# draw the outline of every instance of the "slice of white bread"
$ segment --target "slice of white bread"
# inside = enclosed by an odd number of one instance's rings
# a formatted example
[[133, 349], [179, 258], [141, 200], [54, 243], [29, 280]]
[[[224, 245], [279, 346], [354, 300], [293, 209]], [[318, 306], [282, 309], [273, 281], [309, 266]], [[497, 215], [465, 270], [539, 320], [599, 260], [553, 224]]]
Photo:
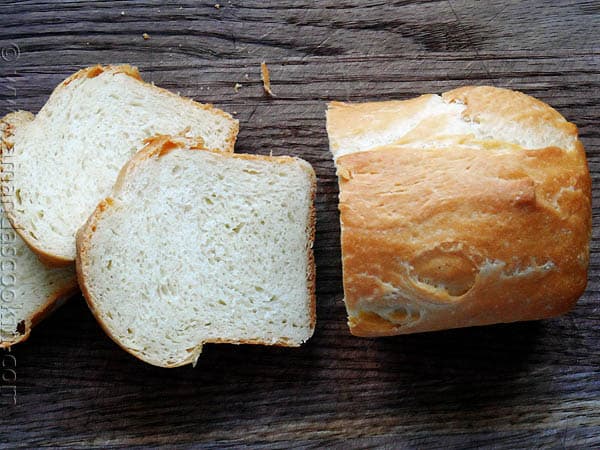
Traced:
[[[27, 339], [30, 333], [31, 328], [78, 290], [74, 269], [72, 267], [52, 269], [46, 268], [24, 243], [12, 227], [6, 216], [2, 207], [0, 207], [0, 263], [2, 279], [0, 289], [0, 348], [9, 347]], [[8, 114], [0, 125], [0, 132], [5, 137], [2, 141], [2, 152], [11, 141], [10, 137], [16, 128], [32, 120], [34, 115], [24, 112]]]
[[4, 182], [14, 194], [15, 202], [6, 208], [9, 218], [26, 243], [47, 265], [58, 266], [72, 263], [75, 258], [75, 233], [93, 211], [97, 204], [110, 192], [120, 169], [141, 146], [144, 139], [159, 133], [176, 134], [187, 129], [190, 136], [202, 138], [206, 148], [232, 151], [238, 131], [238, 121], [222, 111], [211, 106], [198, 103], [142, 81], [136, 67], [124, 66], [96, 66], [79, 71], [60, 84], [32, 122], [16, 130], [12, 150], [3, 156]]
[[102, 201], [77, 236], [77, 273], [82, 290], [90, 308], [108, 335], [124, 349], [144, 361], [158, 366], [173, 367], [196, 362], [204, 343], [245, 343], [288, 346], [298, 346], [310, 338], [315, 326], [314, 267], [313, 259], [315, 174], [308, 162], [295, 158], [232, 154], [196, 149], [185, 139], [158, 135], [123, 168], [111, 196]]

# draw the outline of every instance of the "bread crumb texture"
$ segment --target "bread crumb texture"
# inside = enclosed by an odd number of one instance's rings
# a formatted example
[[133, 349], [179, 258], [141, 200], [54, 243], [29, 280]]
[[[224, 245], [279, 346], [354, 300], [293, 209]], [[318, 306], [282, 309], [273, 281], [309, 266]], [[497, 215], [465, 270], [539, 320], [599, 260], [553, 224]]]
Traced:
[[14, 137], [10, 163], [5, 182], [18, 195], [10, 212], [11, 218], [30, 247], [40, 255], [49, 257], [56, 263], [70, 264], [75, 258], [75, 233], [93, 211], [100, 200], [108, 195], [122, 166], [143, 146], [143, 140], [158, 133], [174, 135], [185, 131], [191, 136], [203, 140], [205, 148], [232, 152], [238, 129], [238, 122], [229, 115], [209, 105], [200, 104], [142, 81], [137, 68], [127, 65], [117, 66], [94, 66], [79, 71], [61, 83], [41, 110], [22, 132], [18, 130]]
[[169, 367], [195, 362], [204, 343], [254, 343], [270, 345], [298, 346], [311, 336], [314, 328], [314, 267], [312, 261], [312, 199], [315, 173], [307, 162], [283, 156], [276, 158], [218, 153], [204, 150], [192, 151], [179, 140], [174, 143], [163, 137], [152, 141], [124, 169], [111, 196], [112, 204], [99, 207], [79, 234], [78, 270], [85, 296], [100, 322], [116, 342], [132, 354], [151, 364]]
[[[71, 295], [77, 291], [74, 268], [70, 267], [55, 269], [48, 269], [27, 246], [10, 224], [4, 208], [11, 208], [11, 198], [15, 200], [16, 194], [5, 191], [7, 203], [0, 205], [1, 243], [0, 266], [2, 270], [2, 300], [0, 304], [0, 348], [9, 347], [27, 339], [33, 326], [49, 313], [58, 307]], [[15, 133], [27, 127], [34, 117], [30, 112], [19, 111], [7, 115], [0, 120], [0, 138], [2, 154], [5, 158], [11, 155]]]

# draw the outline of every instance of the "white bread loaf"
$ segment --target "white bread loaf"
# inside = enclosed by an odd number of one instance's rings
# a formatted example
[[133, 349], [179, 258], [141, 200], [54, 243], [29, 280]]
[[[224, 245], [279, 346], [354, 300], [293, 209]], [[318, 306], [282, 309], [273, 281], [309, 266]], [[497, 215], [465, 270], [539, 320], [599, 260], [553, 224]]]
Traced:
[[464, 87], [439, 96], [427, 95], [411, 100], [354, 105], [335, 102], [330, 104], [327, 116], [328, 133], [339, 176], [344, 291], [351, 332], [359, 336], [382, 336], [551, 317], [567, 312], [586, 288], [591, 230], [591, 183], [583, 147], [578, 139], [577, 128], [548, 105], [522, 93], [490, 87]]
[[[25, 244], [11, 226], [0, 204], [0, 265], [1, 269], [0, 318], [0, 348], [9, 347], [27, 339], [32, 327], [69, 297], [78, 291], [75, 274], [73, 267], [52, 269], [46, 268]], [[12, 139], [15, 129], [33, 120], [33, 115], [25, 112], [9, 113], [0, 123], [0, 132], [2, 136], [2, 153], [12, 144]]]
[[298, 346], [312, 336], [315, 323], [314, 275], [313, 257], [315, 176], [310, 164], [296, 158], [243, 155], [194, 149], [195, 145], [179, 137], [157, 136], [123, 168], [111, 196], [100, 204], [77, 236], [77, 271], [82, 290], [90, 308], [108, 335], [124, 349], [144, 361], [158, 366], [173, 367], [196, 362], [204, 343], [246, 343], [289, 346]]
[[53, 266], [68, 265], [75, 260], [75, 233], [90, 215], [99, 201], [109, 193], [121, 167], [142, 145], [143, 139], [158, 133], [177, 134], [187, 129], [192, 137], [203, 138], [206, 148], [232, 151], [238, 131], [238, 122], [229, 115], [209, 105], [203, 105], [143, 82], [136, 68], [125, 66], [96, 66], [81, 70], [68, 78], [57, 87], [48, 101], [30, 124], [19, 128], [13, 138], [15, 146], [2, 158], [5, 166], [4, 182], [10, 197], [15, 199], [6, 209], [11, 221], [29, 247], [47, 264]]

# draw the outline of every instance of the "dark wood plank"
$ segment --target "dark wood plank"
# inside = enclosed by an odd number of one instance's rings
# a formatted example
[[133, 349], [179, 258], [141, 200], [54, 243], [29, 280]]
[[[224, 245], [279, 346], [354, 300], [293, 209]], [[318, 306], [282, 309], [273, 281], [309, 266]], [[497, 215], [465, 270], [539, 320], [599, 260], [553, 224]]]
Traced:
[[[138, 65], [150, 58], [167, 58], [173, 50], [179, 49], [187, 55], [211, 59], [366, 54], [396, 54], [409, 51], [491, 51], [516, 49], [543, 50], [562, 48], [583, 50], [597, 47], [600, 14], [598, 2], [591, 0], [579, 2], [546, 0], [510, 1], [431, 0], [422, 2], [345, 0], [264, 2], [259, 0], [228, 0], [163, 2], [159, 0], [147, 2], [113, 1], [104, 2], [82, 1], [37, 1], [3, 0], [1, 39], [19, 42], [28, 52], [55, 59], [59, 50], [62, 59], [72, 50], [81, 48], [114, 58], [116, 50], [121, 59]], [[141, 36], [147, 32], [152, 38], [146, 41]]]
[[[208, 345], [197, 366], [166, 370], [145, 365], [124, 353], [104, 335], [78, 297], [35, 330], [29, 342], [13, 349], [17, 362], [17, 405], [9, 405], [7, 390], [0, 391], [0, 446], [30, 448], [38, 446], [188, 446], [194, 444], [209, 447], [383, 447], [406, 448], [549, 447], [590, 448], [600, 446], [600, 252], [598, 222], [600, 215], [600, 138], [598, 94], [600, 90], [600, 50], [594, 49], [598, 16], [597, 4], [588, 1], [570, 5], [547, 2], [476, 5], [470, 2], [380, 2], [358, 7], [358, 2], [282, 3], [266, 7], [257, 2], [224, 2], [220, 10], [211, 3], [145, 7], [129, 2], [109, 2], [98, 5], [76, 1], [54, 2], [2, 2], [0, 47], [20, 46], [19, 58], [0, 60], [0, 115], [18, 108], [38, 111], [57, 82], [80, 67], [99, 62], [131, 62], [139, 65], [146, 80], [236, 113], [242, 125], [236, 152], [295, 154], [313, 163], [319, 179], [316, 255], [318, 276], [318, 323], [314, 338], [301, 349]], [[327, 100], [357, 101], [411, 97], [424, 92], [438, 92], [469, 83], [498, 85], [522, 90], [551, 104], [580, 127], [594, 183], [594, 231], [588, 291], [571, 314], [553, 320], [372, 340], [349, 336], [342, 299], [336, 177], [328, 152], [324, 114]], [[275, 99], [262, 93], [259, 64], [265, 58], [269, 64]], [[149, 42], [140, 38], [142, 32], [151, 33]], [[237, 81], [244, 86], [237, 93], [232, 87]]]

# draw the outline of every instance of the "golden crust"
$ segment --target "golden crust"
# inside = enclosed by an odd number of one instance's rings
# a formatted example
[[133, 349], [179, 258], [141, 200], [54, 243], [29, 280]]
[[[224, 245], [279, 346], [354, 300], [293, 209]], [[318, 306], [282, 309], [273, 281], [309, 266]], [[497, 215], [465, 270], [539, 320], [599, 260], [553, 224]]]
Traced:
[[424, 147], [418, 141], [390, 144], [373, 150], [343, 155], [336, 160], [339, 179], [344, 291], [351, 332], [358, 336], [374, 337], [552, 317], [570, 310], [586, 288], [591, 230], [591, 182], [583, 147], [577, 139], [577, 129], [550, 107], [523, 94], [492, 88], [463, 88], [444, 94], [446, 99], [463, 103], [469, 120], [492, 121], [496, 115], [503, 123], [519, 125], [524, 133], [553, 128], [557, 142], [573, 143], [570, 148], [548, 147], [529, 150], [514, 143], [464, 136], [434, 140]]
[[[76, 238], [76, 271], [81, 291], [92, 313], [106, 334], [124, 350], [139, 359], [157, 366], [168, 368], [172, 368], [195, 363], [201, 351], [202, 345], [206, 343], [246, 344], [270, 345], [289, 347], [299, 346], [286, 340], [279, 340], [273, 343], [259, 340], [236, 340], [214, 339], [199, 343], [185, 360], [175, 363], [166, 363], [162, 361], [150, 361], [135, 351], [122, 345], [103, 320], [96, 307], [96, 301], [89, 291], [82, 268], [87, 262], [87, 255], [92, 235], [96, 230], [96, 224], [103, 214], [115, 204], [110, 197], [102, 201], [84, 225], [78, 232]], [[146, 146], [131, 158], [121, 170], [113, 189], [113, 196], [117, 195], [123, 187], [128, 176], [145, 160], [153, 158], [160, 158], [174, 149], [205, 151], [220, 154], [225, 157], [252, 160], [262, 160], [284, 164], [296, 163], [299, 159], [294, 157], [282, 156], [277, 157], [258, 155], [236, 154], [225, 151], [221, 152], [216, 150], [202, 149], [199, 141], [181, 136], [156, 135], [146, 140]], [[311, 204], [309, 212], [309, 237], [307, 282], [310, 301], [310, 321], [311, 335], [314, 330], [316, 319], [316, 295], [315, 290], [316, 270], [312, 246], [314, 241], [316, 221], [316, 215], [314, 205], [314, 200], [316, 193], [316, 176], [313, 169], [307, 162], [301, 166], [311, 178]]]
[[316, 231], [316, 214], [315, 203], [317, 184], [316, 175], [312, 167], [303, 166], [309, 174], [311, 178], [310, 206], [309, 211], [309, 217], [308, 221], [309, 225], [309, 229], [308, 233], [309, 239], [309, 246], [307, 249], [308, 267], [307, 280], [310, 303], [310, 323], [311, 335], [313, 334], [316, 324], [316, 265], [314, 255], [313, 247]]
[[262, 62], [261, 63], [261, 78], [263, 82], [263, 89], [265, 93], [272, 97], [276, 97], [271, 88], [269, 69], [265, 61], [264, 61]]
[[543, 132], [549, 129], [555, 131], [564, 139], [570, 137], [574, 143], [577, 139], [577, 127], [568, 121], [557, 111], [543, 102], [521, 92], [487, 86], [468, 86], [455, 89], [442, 94], [442, 98], [451, 103], [460, 103], [466, 106], [462, 116], [477, 123], [488, 121], [495, 121], [510, 122], [518, 124], [520, 128], [529, 132]]
[[330, 148], [334, 156], [348, 144], [357, 138], [368, 134], [376, 136], [380, 136], [408, 121], [422, 111], [435, 95], [426, 94], [413, 99], [405, 100], [393, 100], [382, 102], [348, 103], [333, 101], [328, 104], [327, 117], [327, 131], [329, 136]]
[[93, 78], [105, 72], [122, 73], [132, 77], [140, 81], [143, 81], [137, 67], [126, 64], [124, 65], [109, 65], [103, 66], [98, 64], [98, 65], [88, 67], [80, 70], [65, 79], [61, 84], [61, 86], [67, 86], [72, 82], [78, 79], [85, 78]]
[[572, 151], [577, 147], [577, 127], [567, 121], [554, 109], [542, 102], [520, 92], [486, 86], [468, 86], [447, 92], [441, 95], [427, 94], [409, 100], [359, 103], [359, 104], [332, 102], [328, 105], [327, 124], [330, 146], [334, 159], [344, 154], [375, 149], [376, 147], [394, 144], [417, 145], [422, 146], [438, 140], [455, 139], [460, 136], [485, 140], [497, 140], [513, 143], [529, 149], [557, 146]]

